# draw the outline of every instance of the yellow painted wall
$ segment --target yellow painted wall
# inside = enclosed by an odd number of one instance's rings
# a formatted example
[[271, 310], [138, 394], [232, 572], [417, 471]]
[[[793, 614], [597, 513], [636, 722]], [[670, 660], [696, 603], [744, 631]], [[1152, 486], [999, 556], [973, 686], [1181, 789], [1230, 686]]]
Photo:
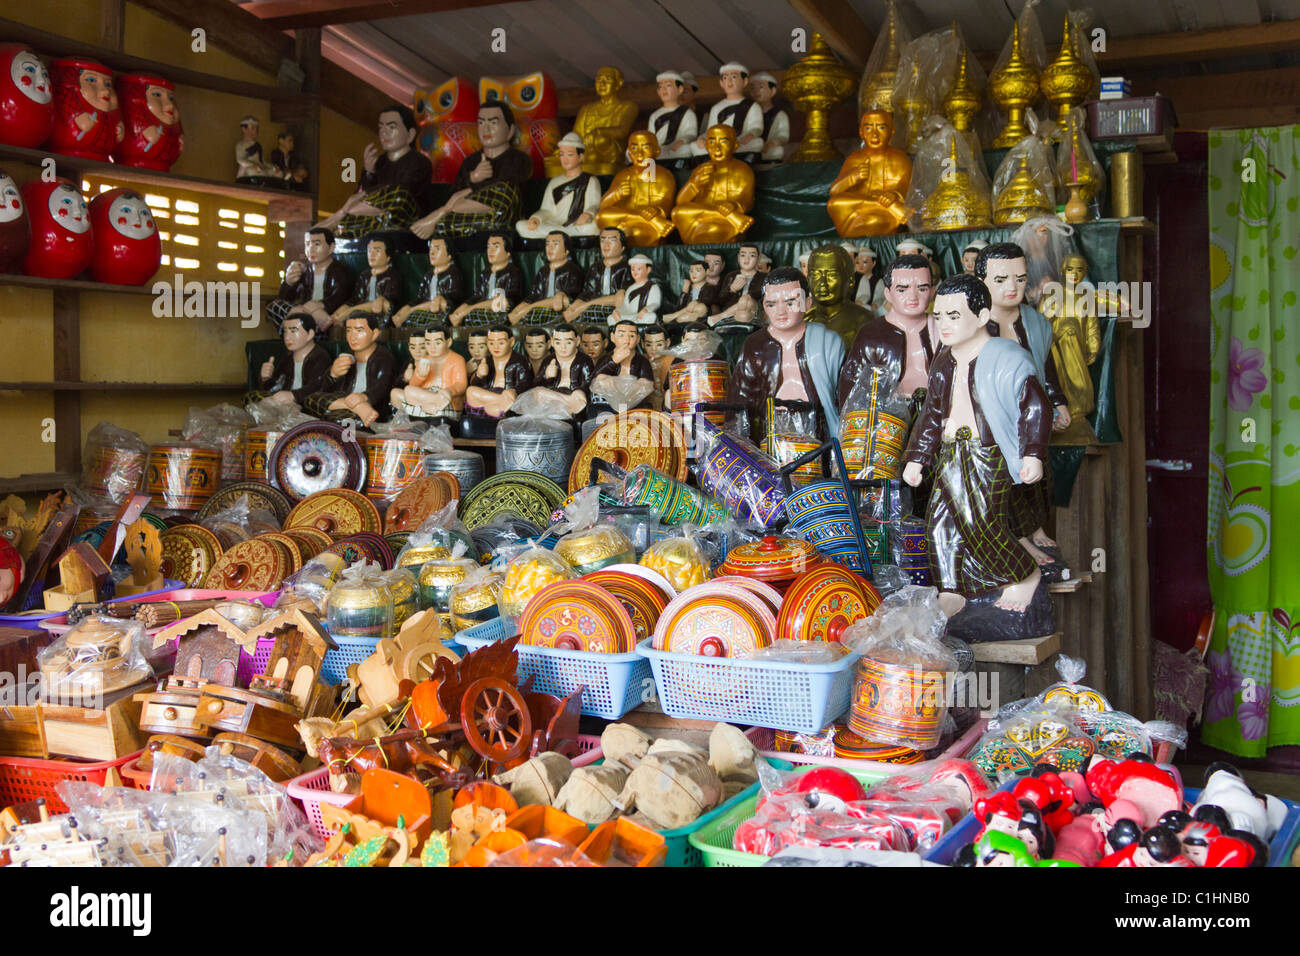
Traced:
[[362, 159], [366, 143], [377, 142], [377, 121], [368, 128], [331, 110], [322, 109], [320, 152], [321, 181], [318, 191], [318, 203], [321, 210], [335, 211], [357, 187], [356, 183], [344, 183], [341, 178], [342, 160], [349, 157], [355, 159], [358, 176], [362, 170]]

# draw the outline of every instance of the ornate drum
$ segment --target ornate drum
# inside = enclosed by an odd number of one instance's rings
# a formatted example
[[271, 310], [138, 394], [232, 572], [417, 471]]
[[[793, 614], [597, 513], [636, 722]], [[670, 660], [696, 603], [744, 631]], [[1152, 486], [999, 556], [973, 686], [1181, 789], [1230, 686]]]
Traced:
[[931, 583], [929, 564], [929, 548], [925, 523], [922, 519], [912, 518], [904, 518], [899, 523], [898, 541], [895, 549], [899, 567], [909, 576], [913, 584], [928, 587]]
[[418, 438], [369, 436], [362, 440], [367, 462], [367, 477], [363, 492], [372, 499], [391, 499], [407, 487], [410, 483], [424, 474], [424, 463]]
[[573, 427], [569, 422], [530, 417], [518, 417], [502, 420], [497, 429], [497, 471], [516, 470], [537, 472], [561, 485], [567, 480], [574, 455], [574, 440]]
[[626, 471], [645, 463], [683, 482], [687, 476], [687, 447], [682, 428], [671, 416], [653, 410], [635, 409], [602, 421], [584, 442], [570, 468], [568, 492], [573, 493], [591, 483], [591, 459], [600, 458]]
[[453, 450], [445, 452], [425, 455], [424, 460], [425, 473], [431, 475], [437, 472], [448, 472], [458, 479], [461, 497], [465, 496], [474, 485], [483, 479], [485, 471], [483, 455], [474, 451]]
[[113, 445], [93, 443], [88, 446], [83, 482], [87, 491], [120, 503], [139, 487], [150, 457], [148, 450]]
[[145, 490], [154, 506], [167, 510], [196, 511], [215, 493], [221, 482], [221, 450], [215, 447], [193, 443], [154, 445], [150, 450], [145, 479]]
[[786, 501], [786, 513], [789, 519], [788, 531], [813, 543], [817, 549], [837, 562], [858, 571], [864, 571], [849, 505], [841, 483], [828, 481], [816, 481], [795, 492]]
[[771, 527], [784, 518], [785, 494], [781, 477], [773, 461], [749, 440], [721, 432], [714, 441], [706, 456], [701, 459], [699, 481], [704, 493], [724, 504], [728, 512], [753, 519], [764, 527]]
[[[821, 443], [812, 437], [789, 433], [777, 433], [764, 440], [762, 449], [778, 465], [784, 465], [819, 447]], [[815, 460], [798, 467], [791, 475], [793, 486], [798, 487], [820, 478], [822, 474], [820, 462]]]
[[251, 429], [245, 432], [243, 451], [243, 470], [245, 479], [261, 481], [267, 481], [267, 462], [270, 451], [283, 433], [277, 430]]
[[645, 506], [658, 515], [662, 523], [677, 526], [688, 522], [698, 525], [726, 518], [728, 513], [722, 505], [705, 497], [701, 492], [664, 474], [648, 465], [640, 465], [630, 472], [625, 482], [623, 496], [624, 504]]
[[853, 694], [849, 718], [849, 730], [877, 744], [896, 744], [926, 751], [938, 744], [946, 710], [945, 675], [943, 671], [888, 663], [864, 657], [856, 664]]
[[[726, 361], [709, 359], [704, 361], [686, 361], [674, 363], [669, 369], [669, 409], [688, 429], [692, 428], [696, 405], [704, 403], [720, 403], [726, 401], [729, 384], [730, 370]], [[720, 430], [724, 427], [726, 413], [721, 410], [702, 413], [704, 418]]]
[[353, 435], [339, 424], [323, 421], [312, 421], [292, 428], [277, 441], [268, 458], [267, 480], [296, 502], [316, 492], [331, 489], [344, 488], [359, 492], [365, 486], [366, 460], [362, 448]]
[[841, 425], [842, 449], [846, 467], [851, 477], [865, 479], [895, 479], [901, 472], [901, 459], [908, 437], [909, 425], [903, 418], [879, 410], [874, 402], [868, 408], [845, 413]]

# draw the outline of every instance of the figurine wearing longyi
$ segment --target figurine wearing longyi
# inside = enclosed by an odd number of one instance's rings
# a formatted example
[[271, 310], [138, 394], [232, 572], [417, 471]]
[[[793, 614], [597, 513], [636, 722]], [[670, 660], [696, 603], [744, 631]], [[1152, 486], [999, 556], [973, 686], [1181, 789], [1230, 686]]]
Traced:
[[639, 130], [630, 135], [626, 152], [631, 165], [617, 173], [601, 202], [596, 218], [600, 228], [620, 228], [634, 246], [656, 245], [674, 229], [670, 214], [676, 193], [676, 180], [668, 169], [655, 163], [660, 151], [657, 137], [648, 130]]
[[881, 110], [869, 110], [861, 116], [860, 133], [865, 146], [846, 158], [836, 179], [830, 188], [827, 209], [840, 237], [856, 237], [887, 234], [897, 230], [908, 220], [904, 199], [910, 184], [913, 165], [905, 152], [888, 146], [894, 130], [891, 113]]
[[1071, 253], [1063, 262], [1061, 296], [1045, 295], [1040, 303], [1044, 315], [1051, 321], [1053, 330], [1052, 353], [1061, 388], [1065, 395], [1071, 422], [1062, 433], [1054, 437], [1054, 442], [1060, 444], [1088, 444], [1096, 441], [1096, 435], [1085, 417], [1095, 408], [1095, 395], [1089, 366], [1096, 360], [1101, 348], [1101, 328], [1098, 313], [1101, 308], [1112, 308], [1114, 304], [1095, 302], [1101, 293], [1094, 293], [1093, 303], [1088, 302], [1085, 281], [1087, 270], [1086, 259], [1081, 254]]
[[[583, 167], [584, 171], [597, 175], [611, 175], [619, 168], [638, 110], [635, 102], [620, 98], [618, 94], [624, 83], [623, 73], [617, 67], [605, 66], [596, 73], [595, 86], [599, 99], [582, 107], [575, 118], [574, 129], [586, 145]], [[552, 168], [548, 165], [547, 172], [553, 174]]]
[[695, 169], [687, 183], [678, 194], [672, 218], [683, 242], [690, 244], [731, 242], [746, 231], [754, 221], [747, 213], [754, 205], [754, 173], [745, 162], [732, 158], [736, 145], [736, 133], [730, 126], [716, 125], [707, 130], [705, 138], [710, 159]]
[[551, 230], [559, 230], [574, 236], [595, 236], [599, 232], [595, 216], [601, 197], [599, 180], [591, 174], [582, 171], [585, 149], [582, 138], [571, 132], [557, 143], [556, 153], [563, 171], [551, 179], [546, 186], [541, 207], [528, 219], [516, 222], [516, 230], [523, 238], [543, 239]]

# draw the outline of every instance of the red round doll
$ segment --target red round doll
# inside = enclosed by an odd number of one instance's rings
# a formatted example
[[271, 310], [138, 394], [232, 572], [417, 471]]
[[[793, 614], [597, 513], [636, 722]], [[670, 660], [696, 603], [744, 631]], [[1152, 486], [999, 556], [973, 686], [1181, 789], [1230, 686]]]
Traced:
[[32, 237], [23, 265], [23, 272], [28, 275], [48, 278], [67, 279], [74, 278], [86, 269], [92, 258], [94, 242], [87, 205], [79, 191], [69, 181], [46, 182], [35, 180], [25, 184], [21, 191], [31, 223]]
[[12, 273], [20, 267], [30, 243], [30, 224], [20, 192], [13, 179], [6, 173], [0, 170], [0, 273]]
[[0, 610], [13, 599], [21, 584], [24, 576], [24, 562], [18, 550], [6, 540], [0, 539]]
[[118, 76], [115, 84], [120, 100], [126, 128], [125, 137], [114, 152], [114, 159], [131, 166], [167, 172], [179, 157], [183, 147], [182, 129], [173, 83], [152, 74], [127, 74]]
[[110, 70], [95, 61], [75, 58], [55, 60], [50, 71], [53, 77], [56, 115], [53, 131], [48, 144], [51, 151], [70, 156], [108, 162], [113, 151], [124, 138], [124, 127]]
[[44, 63], [30, 50], [21, 44], [5, 43], [0, 45], [0, 143], [27, 148], [38, 148], [49, 138], [54, 120], [53, 92], [49, 74]]
[[129, 285], [144, 285], [154, 276], [161, 262], [161, 243], [152, 212], [141, 194], [126, 188], [117, 188], [96, 195], [89, 204], [90, 219], [95, 239], [91, 270], [94, 281]]

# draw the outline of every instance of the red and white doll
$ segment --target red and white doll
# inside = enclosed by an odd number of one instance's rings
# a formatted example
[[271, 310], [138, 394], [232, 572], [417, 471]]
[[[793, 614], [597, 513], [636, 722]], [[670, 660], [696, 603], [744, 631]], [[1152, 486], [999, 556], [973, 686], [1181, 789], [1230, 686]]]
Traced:
[[23, 265], [23, 272], [28, 275], [48, 278], [69, 279], [77, 276], [87, 268], [92, 258], [94, 242], [87, 205], [79, 191], [65, 179], [52, 182], [34, 180], [25, 184], [21, 191], [31, 223], [31, 241]]
[[46, 66], [32, 51], [17, 43], [0, 43], [0, 144], [29, 148], [39, 147], [49, 138], [54, 120], [53, 90]]
[[0, 170], [0, 273], [12, 273], [20, 267], [30, 244], [31, 229], [30, 224], [20, 192], [13, 179], [6, 173]]
[[53, 130], [48, 146], [56, 153], [87, 159], [109, 162], [112, 154], [124, 137], [124, 126], [110, 70], [93, 60], [67, 58], [54, 61], [51, 70], [53, 79], [56, 114]]
[[101, 193], [93, 198], [89, 205], [90, 219], [95, 239], [91, 270], [94, 281], [129, 285], [144, 285], [156, 274], [161, 261], [161, 242], [151, 209], [140, 194], [127, 188], [118, 188]]
[[126, 74], [118, 76], [115, 83], [124, 118], [126, 134], [113, 155], [116, 160], [130, 166], [167, 172], [179, 157], [183, 148], [183, 134], [173, 83], [153, 74]]

